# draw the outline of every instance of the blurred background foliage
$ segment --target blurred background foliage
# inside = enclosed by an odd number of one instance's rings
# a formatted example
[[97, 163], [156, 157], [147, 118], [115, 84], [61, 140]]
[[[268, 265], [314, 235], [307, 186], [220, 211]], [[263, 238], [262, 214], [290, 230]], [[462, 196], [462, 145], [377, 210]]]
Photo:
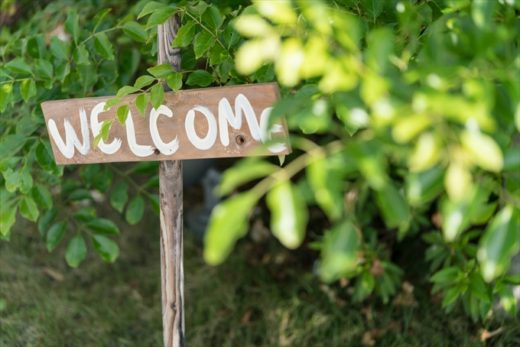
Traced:
[[[121, 225], [99, 205], [106, 200], [130, 225], [139, 223], [147, 210], [157, 211], [157, 163], [118, 164], [58, 167], [54, 163], [39, 104], [45, 100], [116, 94], [110, 104], [117, 109], [118, 120], [106, 121], [98, 138], [107, 137], [113, 121], [123, 122], [129, 109], [118, 102], [121, 96], [137, 92], [141, 109], [162, 103], [162, 82], [174, 89], [278, 81], [283, 95], [272, 111], [272, 120], [284, 116], [291, 131], [292, 153], [281, 168], [273, 159], [247, 158], [226, 170], [219, 192], [227, 198], [214, 210], [204, 244], [203, 258], [212, 265], [221, 264], [254, 222], [266, 226], [280, 243], [290, 249], [304, 249], [312, 264], [312, 272], [328, 283], [343, 283], [342, 290], [357, 303], [373, 296], [388, 304], [400, 289], [409, 269], [396, 259], [403, 254], [424, 260], [422, 274], [431, 281], [433, 295], [441, 294], [443, 307], [449, 311], [459, 306], [476, 321], [490, 319], [494, 301], [513, 316], [518, 313], [512, 286], [520, 284], [520, 275], [509, 272], [511, 259], [520, 248], [520, 44], [519, 0], [341, 1], [231, 1], [130, 2], [111, 0], [29, 2], [1, 0], [0, 44], [0, 236], [8, 241], [18, 216], [36, 223], [48, 250], [63, 248], [67, 264], [77, 268], [92, 250], [106, 262], [114, 262], [119, 254], [118, 237]], [[181, 48], [182, 68], [179, 73], [164, 65], [156, 66], [156, 27], [174, 13], [178, 13], [182, 25], [172, 45]]]

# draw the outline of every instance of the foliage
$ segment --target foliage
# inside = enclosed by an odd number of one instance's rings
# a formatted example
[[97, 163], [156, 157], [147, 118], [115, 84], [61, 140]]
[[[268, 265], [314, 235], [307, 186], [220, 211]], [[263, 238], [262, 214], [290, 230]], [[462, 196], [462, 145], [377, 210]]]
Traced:
[[[302, 245], [306, 228], [315, 232], [307, 237], [320, 252], [319, 275], [327, 282], [349, 277], [354, 283], [354, 300], [362, 300], [375, 292], [386, 303], [399, 286], [403, 271], [392, 262], [392, 256], [404, 238], [421, 237], [430, 245], [425, 255], [430, 264], [433, 293], [443, 293], [443, 306], [450, 312], [460, 300], [468, 314], [475, 319], [488, 317], [494, 297], [499, 297], [505, 310], [512, 314], [517, 312], [510, 285], [519, 281], [517, 277], [508, 275], [510, 259], [520, 248], [520, 146], [518, 142], [520, 127], [520, 52], [518, 22], [519, 2], [467, 1], [436, 1], [418, 2], [396, 1], [336, 1], [333, 5], [316, 1], [258, 1], [243, 11], [234, 23], [235, 29], [247, 38], [236, 54], [236, 69], [245, 75], [272, 68], [280, 85], [285, 86], [284, 97], [273, 110], [274, 117], [284, 116], [295, 135], [292, 142], [297, 152], [287, 166], [270, 173], [248, 192], [237, 194], [232, 199], [254, 192], [258, 200], [264, 193], [272, 214], [271, 227], [274, 236], [290, 249]], [[227, 253], [229, 245], [219, 245], [223, 257], [216, 257], [213, 239], [222, 234], [222, 221], [248, 217], [249, 212], [234, 209], [228, 201], [222, 204], [209, 229], [206, 259], [218, 264]], [[307, 207], [318, 206], [328, 221], [323, 226], [326, 231], [315, 231], [319, 226], [307, 224]], [[242, 183], [239, 165], [227, 172], [223, 182], [228, 191]], [[234, 243], [235, 239], [226, 234], [220, 241]]]
[[[7, 239], [17, 214], [37, 223], [50, 251], [67, 239], [66, 261], [77, 267], [86, 256], [87, 242], [105, 261], [114, 261], [120, 251], [113, 239], [120, 231], [112, 221], [98, 217], [94, 200], [107, 198], [130, 224], [138, 223], [146, 205], [157, 208], [157, 196], [151, 192], [157, 186], [156, 165], [55, 167], [38, 105], [42, 100], [115, 94], [106, 107], [117, 107], [117, 120], [124, 123], [128, 110], [121, 97], [136, 92], [139, 110], [162, 104], [164, 82], [173, 90], [188, 87], [273, 81], [275, 77], [283, 88], [282, 98], [272, 111], [273, 120], [284, 115], [293, 134], [291, 141], [294, 151], [285, 167], [277, 168], [263, 159], [249, 159], [226, 172], [221, 190], [224, 194], [235, 193], [215, 210], [207, 233], [204, 256], [209, 263], [220, 264], [247, 230], [249, 215], [265, 194], [273, 234], [285, 247], [298, 248], [304, 241], [321, 254], [317, 271], [325, 282], [348, 278], [352, 282], [354, 299], [360, 301], [374, 294], [387, 303], [399, 288], [404, 272], [392, 260], [404, 240], [421, 237], [430, 245], [426, 253], [434, 292], [442, 292], [444, 308], [451, 311], [459, 301], [475, 320], [489, 315], [493, 298], [499, 297], [507, 312], [516, 312], [510, 286], [519, 278], [508, 275], [509, 261], [519, 248], [520, 164], [520, 79], [518, 1], [384, 1], [348, 0], [327, 2], [313, 1], [258, 1], [248, 8], [230, 1], [211, 4], [200, 1], [181, 2], [175, 5], [142, 1], [132, 7], [120, 1], [87, 1], [83, 4], [59, 0], [12, 29], [4, 27], [0, 35], [0, 128], [2, 132], [0, 148], [0, 235]], [[155, 65], [155, 27], [175, 13], [179, 15], [182, 24], [172, 46], [182, 48], [182, 68], [178, 73], [167, 65]], [[105, 122], [96, 140], [107, 139], [113, 119]], [[255, 179], [262, 179], [242, 193], [238, 187]], [[145, 181], [134, 174], [149, 174]]]

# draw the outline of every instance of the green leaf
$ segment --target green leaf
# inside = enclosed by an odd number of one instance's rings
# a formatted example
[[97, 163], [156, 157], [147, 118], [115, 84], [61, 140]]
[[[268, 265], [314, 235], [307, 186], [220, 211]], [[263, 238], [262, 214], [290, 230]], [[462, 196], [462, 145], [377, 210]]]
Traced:
[[215, 32], [220, 28], [224, 21], [222, 15], [219, 10], [217, 6], [213, 5], [210, 5], [203, 14], [202, 17], [202, 21], [210, 30], [211, 28], [213, 32]]
[[501, 305], [504, 309], [511, 317], [515, 317], [517, 313], [517, 298], [513, 292], [513, 288], [509, 286], [506, 286], [502, 287], [499, 293], [500, 297], [500, 303]]
[[231, 167], [224, 172], [218, 190], [219, 194], [224, 195], [231, 193], [234, 189], [243, 184], [252, 180], [266, 176], [275, 172], [278, 168], [274, 165], [266, 161], [253, 159], [245, 159], [238, 164]]
[[460, 269], [455, 266], [451, 266], [453, 267], [447, 267], [435, 273], [430, 279], [432, 282], [445, 285], [451, 284], [455, 282], [458, 278], [460, 273]]
[[23, 100], [27, 102], [32, 96], [36, 95], [36, 84], [34, 80], [32, 79], [26, 79], [21, 82], [20, 87], [21, 97], [22, 95]]
[[129, 203], [125, 213], [125, 218], [127, 222], [131, 225], [134, 225], [138, 223], [142, 218], [144, 214], [144, 200], [141, 195], [137, 195]]
[[65, 42], [61, 40], [58, 37], [54, 36], [51, 39], [50, 47], [51, 53], [52, 51], [53, 56], [59, 60], [67, 60], [69, 56], [69, 54], [70, 46]]
[[310, 185], [314, 192], [315, 198], [317, 203], [327, 214], [330, 219], [335, 220], [339, 219], [343, 212], [344, 201], [343, 200], [343, 181], [336, 171], [331, 168], [328, 161], [332, 159], [324, 156], [318, 156], [320, 157], [313, 158], [307, 168], [307, 177]]
[[129, 111], [129, 106], [127, 105], [122, 105], [124, 106], [120, 106], [117, 110], [117, 118], [120, 124], [125, 124]]
[[86, 243], [82, 235], [78, 233], [78, 234], [69, 241], [66, 249], [65, 258], [68, 265], [73, 268], [77, 268], [85, 259], [87, 254], [87, 250]]
[[147, 75], [143, 75], [138, 78], [134, 84], [134, 87], [138, 89], [141, 89], [151, 84], [156, 80], [154, 77]]
[[169, 19], [174, 13], [175, 12], [175, 8], [170, 6], [164, 6], [166, 7], [159, 8], [153, 11], [148, 19], [146, 26], [149, 27], [160, 25]]
[[130, 37], [134, 40], [140, 42], [145, 42], [147, 38], [147, 34], [143, 26], [138, 23], [134, 21], [126, 22], [123, 26], [123, 31]]
[[294, 249], [300, 246], [304, 239], [308, 217], [307, 207], [303, 197], [299, 190], [292, 185], [289, 181], [284, 181], [279, 183], [269, 191], [266, 197], [266, 201], [271, 213], [271, 227], [273, 235], [278, 238], [281, 243], [287, 248]]
[[73, 54], [76, 64], [81, 65], [90, 65], [89, 55], [89, 51], [87, 49], [84, 45], [79, 45], [81, 46], [77, 46]]
[[37, 204], [44, 210], [52, 208], [53, 205], [52, 196], [48, 188], [45, 186], [38, 184], [36, 184], [32, 189], [32, 196]]
[[170, 89], [174, 91], [177, 91], [181, 89], [182, 87], [182, 74], [177, 72], [175, 72], [170, 74], [169, 74], [166, 79], [167, 84]]
[[27, 140], [26, 137], [19, 134], [13, 134], [9, 135], [3, 135], [0, 144], [0, 158], [4, 158], [12, 156], [17, 154], [19, 150], [23, 147]]
[[343, 277], [350, 276], [356, 268], [359, 261], [358, 256], [358, 251], [361, 245], [361, 237], [358, 231], [352, 222], [346, 220], [341, 223], [336, 225], [333, 229], [326, 232], [323, 241], [321, 248], [321, 255], [320, 276], [325, 282], [330, 282]]
[[109, 40], [106, 34], [102, 32], [98, 33], [94, 36], [94, 47], [97, 53], [104, 58], [110, 60], [114, 60], [114, 54], [112, 45]]
[[89, 221], [86, 225], [87, 228], [91, 230], [97, 234], [108, 235], [115, 235], [119, 234], [119, 229], [115, 223], [108, 219], [102, 218], [97, 218]]
[[118, 97], [123, 97], [128, 95], [132, 93], [138, 92], [139, 90], [138, 88], [130, 86], [122, 86], [118, 91], [116, 95]]
[[30, 75], [31, 73], [31, 69], [29, 65], [21, 58], [16, 58], [12, 60], [5, 64], [5, 68], [9, 71], [13, 73], [24, 75]]
[[159, 9], [165, 8], [168, 5], [154, 1], [150, 1], [146, 3], [146, 4], [140, 12], [137, 17], [137, 19], [139, 19]]
[[79, 209], [74, 212], [73, 216], [75, 219], [84, 223], [87, 223], [92, 220], [96, 218], [96, 209], [92, 207], [86, 206], [88, 207], [83, 207]]
[[117, 183], [112, 190], [112, 192], [110, 198], [110, 202], [111, 206], [119, 212], [122, 213], [126, 204], [128, 200], [128, 185], [126, 181], [122, 181], [118, 183]]
[[380, 210], [381, 210], [386, 225], [390, 228], [399, 228], [401, 233], [405, 232], [409, 226], [411, 221], [411, 213], [408, 205], [402, 194], [397, 189], [392, 183], [388, 183], [381, 189], [376, 191], [376, 201]]
[[157, 78], [163, 78], [167, 76], [169, 74], [174, 71], [172, 65], [165, 63], [166, 64], [161, 64], [147, 69], [148, 72], [152, 75]]
[[201, 31], [195, 36], [193, 46], [194, 44], [194, 50], [195, 56], [197, 59], [203, 56], [215, 43], [215, 38], [209, 32], [205, 31]]
[[28, 196], [24, 196], [20, 203], [19, 207], [20, 213], [24, 218], [33, 222], [36, 222], [38, 218], [39, 214], [38, 205], [37, 207], [36, 203], [32, 197]]
[[409, 173], [406, 178], [406, 188], [407, 200], [414, 206], [418, 206], [430, 202], [442, 192], [443, 188], [443, 167], [437, 166], [433, 168], [419, 173]]
[[504, 165], [503, 169], [504, 171], [515, 172], [520, 172], [520, 147], [516, 146], [509, 148], [505, 151], [504, 156]]
[[206, 87], [210, 85], [213, 81], [214, 79], [212, 75], [206, 71], [202, 70], [197, 70], [190, 74], [186, 82], [189, 86], [195, 86]]
[[135, 105], [141, 115], [145, 115], [146, 108], [148, 105], [150, 97], [148, 93], [142, 93], [137, 96], [135, 100]]
[[12, 193], [14, 192], [20, 187], [21, 183], [21, 178], [19, 174], [11, 169], [12, 168], [9, 168], [3, 172], [3, 174], [5, 181], [5, 187], [8, 192]]
[[5, 111], [11, 99], [13, 87], [13, 83], [5, 83], [1, 85], [0, 86], [0, 112], [1, 112]]
[[112, 263], [116, 260], [119, 255], [119, 248], [117, 244], [112, 240], [102, 235], [93, 235], [92, 239], [95, 251], [97, 252], [104, 261]]
[[77, 43], [79, 39], [80, 31], [78, 16], [76, 10], [72, 10], [67, 13], [68, 14], [67, 18], [65, 22], [65, 28], [67, 31], [72, 37], [74, 42]]
[[41, 59], [38, 59], [36, 62], [34, 72], [36, 76], [42, 79], [50, 80], [54, 77], [53, 76], [54, 71], [53, 66], [49, 61]]
[[471, 160], [481, 167], [482, 169], [495, 172], [499, 172], [503, 166], [503, 156], [500, 148], [496, 143], [493, 138], [481, 133], [472, 131], [464, 131], [461, 136], [461, 140], [462, 144], [470, 156]]
[[231, 197], [218, 205], [213, 209], [205, 237], [204, 248], [204, 258], [206, 262], [212, 265], [217, 265], [223, 262], [229, 254], [237, 241], [247, 233], [248, 219], [251, 212], [258, 199], [256, 195], [250, 192], [246, 192]]
[[480, 242], [477, 256], [481, 266], [482, 274], [486, 282], [490, 282], [508, 270], [511, 258], [520, 248], [520, 229], [518, 225], [518, 216], [513, 206], [506, 206], [495, 216], [487, 228], [485, 233]]
[[191, 21], [190, 21], [185, 24], [181, 26], [175, 38], [172, 43], [172, 46], [176, 48], [181, 47], [185, 47], [192, 43], [196, 30], [195, 22]]
[[64, 222], [60, 222], [51, 226], [47, 233], [46, 242], [48, 252], [52, 252], [63, 238], [64, 237], [67, 226], [68, 225]]
[[152, 87], [152, 88], [150, 92], [150, 97], [152, 106], [157, 109], [160, 107], [164, 100], [164, 90], [162, 85], [158, 84], [157, 84]]
[[8, 235], [10, 231], [16, 220], [17, 204], [9, 204], [1, 200], [2, 208], [0, 208], [0, 236], [4, 237]]
[[370, 32], [367, 38], [367, 46], [366, 55], [367, 65], [371, 68], [380, 73], [384, 72], [390, 63], [390, 58], [393, 52], [393, 47], [395, 40], [392, 29], [388, 28], [377, 28]]

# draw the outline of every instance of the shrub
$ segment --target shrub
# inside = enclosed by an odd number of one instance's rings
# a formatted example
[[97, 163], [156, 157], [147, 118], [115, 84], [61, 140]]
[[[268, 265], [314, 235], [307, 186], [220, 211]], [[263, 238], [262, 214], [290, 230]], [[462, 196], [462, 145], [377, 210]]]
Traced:
[[[7, 240], [17, 214], [36, 223], [50, 251], [67, 241], [65, 256], [69, 265], [76, 267], [86, 258], [88, 243], [105, 261], [115, 261], [119, 248], [112, 238], [120, 231], [113, 221], [99, 217], [92, 200], [106, 196], [114, 208], [125, 215], [128, 222], [138, 223], [147, 205], [157, 210], [157, 166], [146, 162], [130, 166], [109, 165], [62, 168], [54, 165], [39, 103], [51, 99], [117, 94], [111, 101], [123, 123], [128, 107], [119, 103], [121, 96], [137, 92], [142, 106], [162, 103], [161, 83], [165, 81], [174, 91], [183, 87], [278, 81], [282, 87], [282, 98], [272, 111], [273, 118], [284, 116], [292, 133], [291, 142], [294, 152], [280, 168], [266, 159], [248, 158], [226, 172], [219, 193], [230, 196], [214, 211], [206, 237], [204, 257], [212, 264], [222, 263], [237, 241], [247, 233], [250, 211], [264, 197], [271, 214], [271, 232], [286, 248], [297, 248], [304, 244], [319, 250], [318, 273], [323, 281], [351, 278], [354, 300], [360, 301], [374, 294], [387, 302], [400, 285], [404, 271], [393, 262], [393, 253], [405, 239], [422, 238], [429, 246], [423, 257], [427, 260], [434, 292], [441, 292], [448, 311], [459, 302], [474, 319], [487, 317], [496, 296], [509, 313], [517, 311], [510, 285], [520, 282], [520, 277], [508, 274], [510, 259], [519, 250], [520, 166], [520, 79], [518, 1], [382, 1], [348, 0], [327, 2], [313, 1], [257, 1], [247, 8], [230, 0], [213, 4], [191, 0], [175, 5], [142, 1], [132, 7], [122, 0], [89, 1], [80, 6], [67, 0], [57, 0], [10, 28], [4, 26], [0, 35], [0, 140], [0, 235]], [[177, 11], [182, 25], [172, 46], [182, 48], [182, 70], [178, 73], [164, 65], [154, 66], [155, 27]], [[14, 1], [3, 0], [0, 7], [16, 11]], [[113, 120], [105, 122], [101, 136], [107, 136]], [[135, 175], [147, 174], [145, 181]], [[250, 189], [238, 189], [248, 183]]]

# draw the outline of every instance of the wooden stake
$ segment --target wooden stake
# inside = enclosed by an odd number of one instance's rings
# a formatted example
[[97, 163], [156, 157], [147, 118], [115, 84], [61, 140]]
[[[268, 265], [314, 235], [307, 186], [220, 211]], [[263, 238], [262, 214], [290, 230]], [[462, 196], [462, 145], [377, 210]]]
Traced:
[[[182, 162], [177, 160], [175, 161], [161, 161], [159, 170], [160, 188], [160, 211], [161, 233], [160, 237], [161, 263], [162, 305], [164, 347], [184, 347], [184, 297], [183, 288], [184, 284], [183, 263], [183, 195]], [[158, 27], [158, 64], [170, 63], [176, 70], [180, 70], [180, 50], [171, 48], [171, 44], [176, 35], [179, 25], [178, 18], [174, 16]]]

